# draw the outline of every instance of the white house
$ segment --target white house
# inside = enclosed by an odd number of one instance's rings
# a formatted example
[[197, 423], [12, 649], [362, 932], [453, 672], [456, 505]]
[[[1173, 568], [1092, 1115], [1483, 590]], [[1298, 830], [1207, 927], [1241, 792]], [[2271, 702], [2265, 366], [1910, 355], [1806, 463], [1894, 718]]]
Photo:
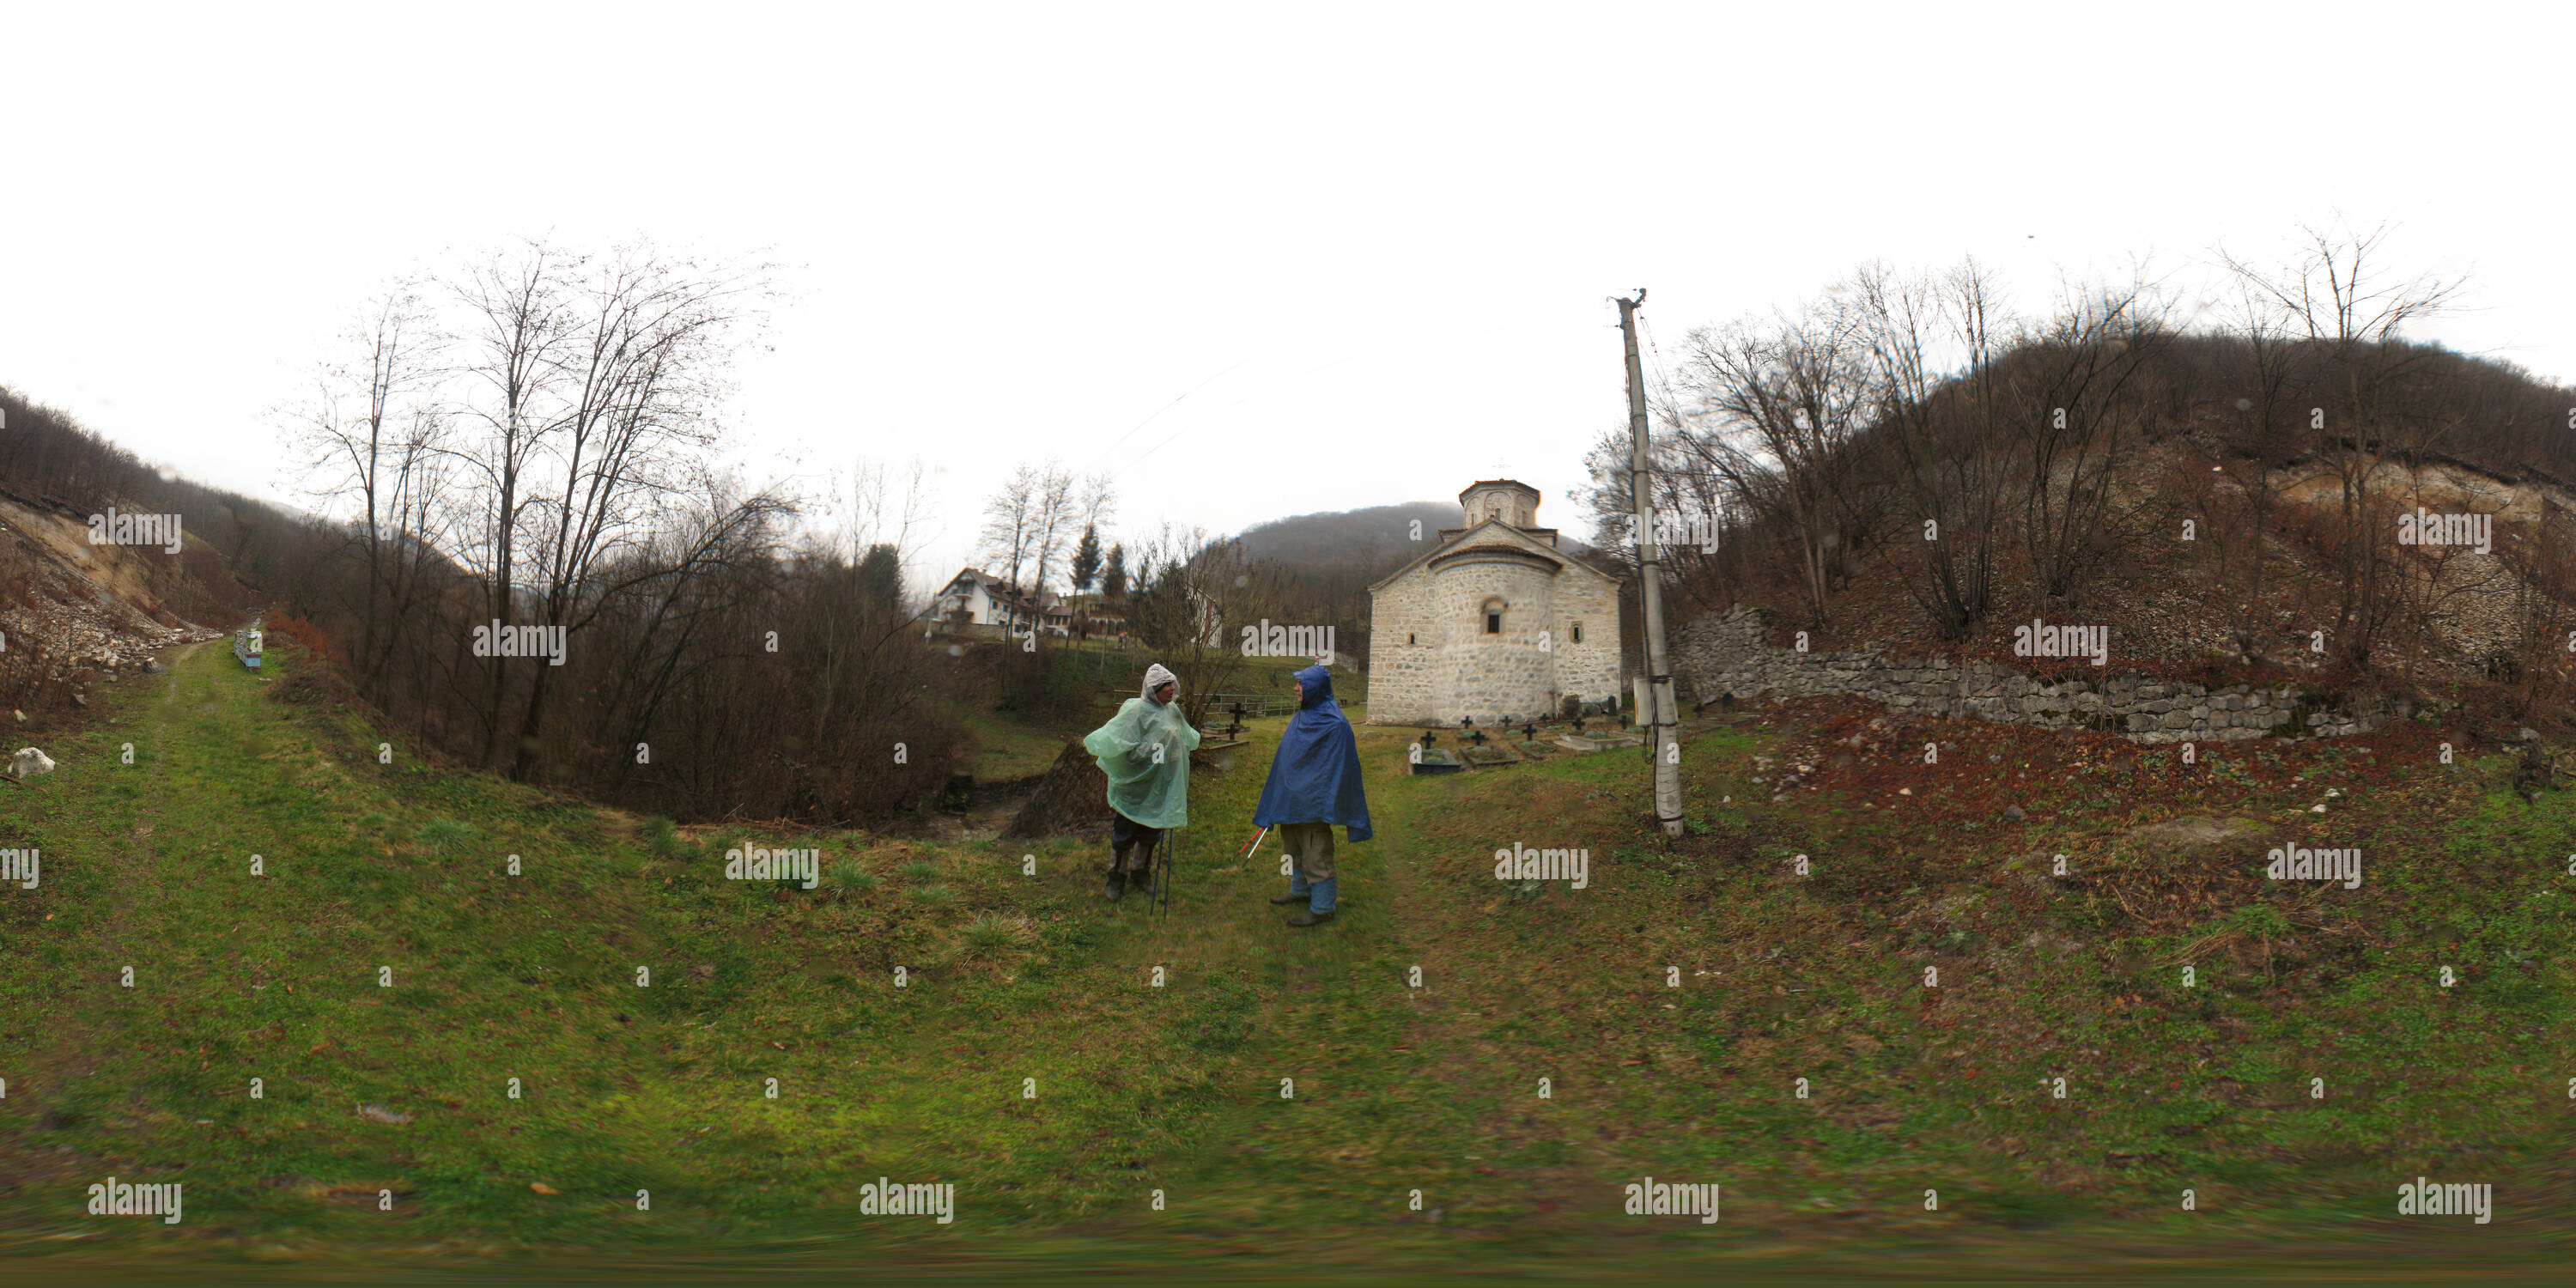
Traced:
[[973, 568], [965, 568], [935, 596], [930, 611], [930, 617], [941, 622], [951, 621], [960, 609], [964, 610], [967, 624], [997, 626], [1006, 625], [1011, 616], [1012, 593], [1001, 581]]
[[1073, 614], [1072, 605], [1061, 596], [1047, 591], [1034, 596], [980, 570], [965, 567], [934, 598], [927, 615], [936, 623], [954, 622], [959, 611], [965, 612], [964, 624], [1020, 631], [1035, 623], [1056, 635], [1068, 634]]

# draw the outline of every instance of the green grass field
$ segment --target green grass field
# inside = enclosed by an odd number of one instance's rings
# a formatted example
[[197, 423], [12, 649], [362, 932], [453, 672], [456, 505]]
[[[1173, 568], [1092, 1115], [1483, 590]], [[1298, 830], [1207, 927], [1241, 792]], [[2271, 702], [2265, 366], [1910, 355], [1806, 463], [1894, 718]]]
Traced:
[[[1417, 1277], [1431, 1267], [1594, 1279], [1890, 1273], [2329, 1273], [2357, 1278], [2563, 1266], [2576, 1183], [2576, 976], [2570, 961], [2576, 806], [2507, 795], [2502, 758], [2441, 767], [2401, 730], [2365, 769], [2342, 749], [2221, 750], [2193, 769], [2156, 759], [2125, 780], [2030, 731], [1941, 725], [1951, 768], [1799, 745], [1814, 732], [1742, 720], [1686, 742], [1689, 834], [1668, 841], [1646, 816], [1635, 750], [1439, 778], [1401, 775], [1406, 730], [1360, 729], [1378, 837], [1341, 850], [1343, 915], [1317, 931], [1283, 925], [1276, 841], [1238, 862], [1279, 721], [1198, 773], [1168, 919], [1098, 894], [1099, 846], [669, 826], [426, 765], [350, 715], [286, 700], [301, 655], [275, 646], [263, 679], [206, 645], [93, 698], [112, 719], [48, 745], [61, 770], [0, 795], [0, 844], [41, 850], [40, 888], [0, 890], [0, 1257], [68, 1276], [140, 1265], [512, 1267], [621, 1277], [648, 1268], [943, 1274]], [[2283, 838], [2364, 848], [2364, 884], [2283, 891], [2259, 880], [2260, 849]], [[107, 1179], [185, 1182], [183, 1223], [87, 1216], [86, 1187]], [[2493, 1184], [2493, 1222], [2396, 1215], [2395, 1186], [2416, 1176]], [[1623, 1215], [1622, 1185], [1644, 1178], [1723, 1185], [1721, 1220]], [[878, 1178], [955, 1185], [955, 1221], [861, 1214], [860, 1186]], [[1496, 880], [1493, 851], [1516, 845], [1587, 850], [1587, 887]], [[723, 879], [728, 848], [816, 848], [819, 886]], [[2135, 829], [2184, 813], [2243, 822], [2226, 855], [2159, 852]], [[1773, 801], [1781, 764], [1837, 759]], [[2027, 808], [2028, 823], [1996, 823], [1998, 792]]]

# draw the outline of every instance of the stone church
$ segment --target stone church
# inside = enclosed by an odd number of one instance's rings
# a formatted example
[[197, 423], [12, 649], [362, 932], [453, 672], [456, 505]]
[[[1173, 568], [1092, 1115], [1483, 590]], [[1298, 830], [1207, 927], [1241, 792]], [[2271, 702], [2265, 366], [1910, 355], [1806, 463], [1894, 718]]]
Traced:
[[1556, 529], [1535, 526], [1539, 492], [1515, 480], [1477, 481], [1460, 494], [1465, 527], [1440, 531], [1435, 546], [1371, 588], [1368, 717], [1372, 724], [1455, 725], [1467, 716], [1484, 726], [1557, 712], [1568, 695], [1588, 703], [1614, 699], [1622, 693], [1618, 580], [1558, 550]]

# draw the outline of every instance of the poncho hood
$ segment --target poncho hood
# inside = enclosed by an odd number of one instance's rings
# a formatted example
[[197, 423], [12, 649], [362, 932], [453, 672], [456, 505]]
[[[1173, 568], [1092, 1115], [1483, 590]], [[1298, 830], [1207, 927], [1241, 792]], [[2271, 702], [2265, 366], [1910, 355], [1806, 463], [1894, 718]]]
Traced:
[[1340, 718], [1341, 714], [1333, 695], [1329, 671], [1325, 666], [1318, 664], [1293, 673], [1300, 686], [1300, 712], [1328, 706], [1334, 716]]
[[1140, 696], [1151, 703], [1154, 692], [1165, 684], [1177, 684], [1177, 676], [1159, 662], [1150, 665], [1143, 682], [1143, 687]]
[[1300, 707], [1284, 730], [1253, 819], [1256, 826], [1301, 822], [1323, 822], [1344, 825], [1349, 842], [1365, 841], [1372, 835], [1353, 730], [1333, 696], [1328, 668], [1317, 664], [1294, 673], [1301, 686]]

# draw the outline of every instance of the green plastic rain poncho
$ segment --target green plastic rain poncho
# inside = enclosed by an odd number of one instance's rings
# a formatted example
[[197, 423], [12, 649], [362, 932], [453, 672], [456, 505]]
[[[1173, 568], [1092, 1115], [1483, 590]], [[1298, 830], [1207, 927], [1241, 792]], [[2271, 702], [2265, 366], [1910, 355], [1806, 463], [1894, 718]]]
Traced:
[[1108, 779], [1107, 801], [1116, 811], [1139, 824], [1159, 828], [1187, 826], [1188, 753], [1200, 744], [1200, 734], [1184, 717], [1179, 703], [1157, 704], [1150, 696], [1156, 688], [1177, 678], [1158, 663], [1148, 670], [1143, 697], [1125, 700], [1115, 717], [1086, 737], [1083, 743]]

